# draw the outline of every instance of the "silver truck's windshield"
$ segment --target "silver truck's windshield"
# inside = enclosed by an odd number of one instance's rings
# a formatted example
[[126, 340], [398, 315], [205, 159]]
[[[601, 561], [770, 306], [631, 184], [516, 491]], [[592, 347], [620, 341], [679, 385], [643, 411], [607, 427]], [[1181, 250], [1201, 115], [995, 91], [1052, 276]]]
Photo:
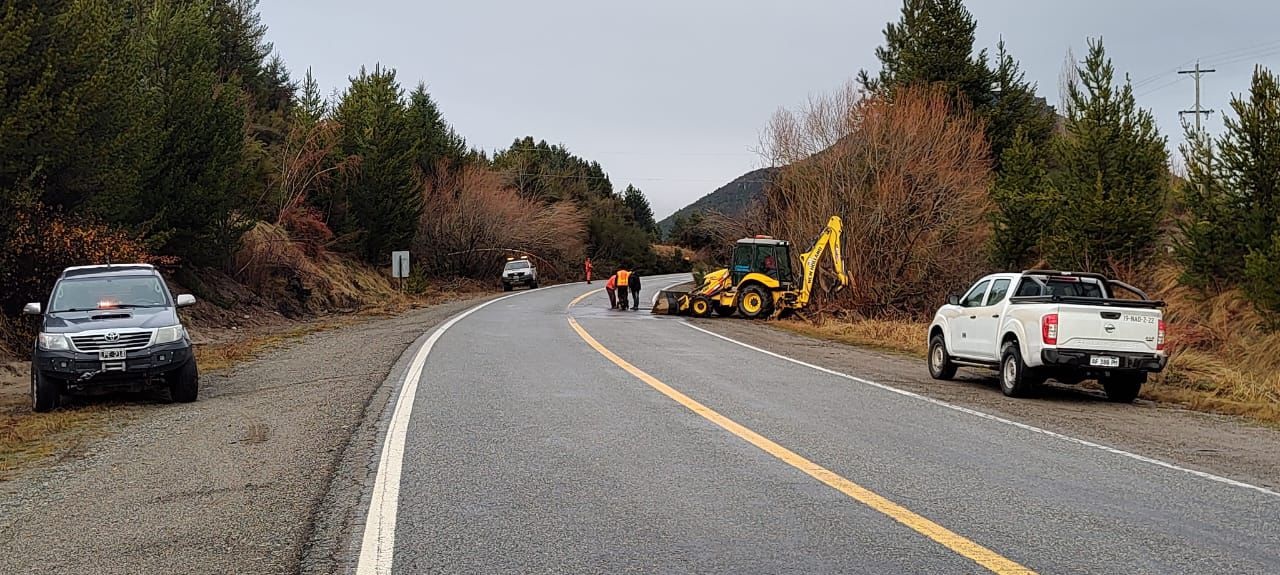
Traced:
[[522, 260], [508, 262], [505, 266], [505, 270], [512, 270], [527, 269], [531, 267], [531, 265], [528, 261]]
[[55, 289], [51, 303], [51, 312], [86, 311], [103, 309], [161, 307], [168, 305], [168, 298], [160, 281], [155, 276], [132, 276], [130, 277], [70, 279], [60, 281]]

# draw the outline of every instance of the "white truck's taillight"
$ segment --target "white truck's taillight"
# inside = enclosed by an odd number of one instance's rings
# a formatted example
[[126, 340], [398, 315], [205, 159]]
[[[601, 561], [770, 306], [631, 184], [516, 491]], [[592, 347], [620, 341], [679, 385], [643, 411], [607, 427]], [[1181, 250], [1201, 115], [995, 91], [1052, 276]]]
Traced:
[[1058, 323], [1059, 317], [1057, 313], [1045, 315], [1042, 319], [1042, 339], [1044, 344], [1051, 345], [1057, 345], [1058, 341]]
[[1158, 332], [1156, 346], [1157, 351], [1162, 351], [1165, 349], [1166, 333], [1166, 326], [1165, 322], [1162, 318], [1158, 323]]

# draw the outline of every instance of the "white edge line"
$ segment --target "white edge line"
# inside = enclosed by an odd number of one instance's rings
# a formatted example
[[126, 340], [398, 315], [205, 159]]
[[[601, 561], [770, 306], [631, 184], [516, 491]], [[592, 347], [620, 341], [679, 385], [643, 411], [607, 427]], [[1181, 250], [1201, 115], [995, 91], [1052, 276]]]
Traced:
[[825, 373], [903, 396], [927, 402], [945, 408], [1018, 428], [1124, 457], [1220, 483], [1257, 492], [1274, 497], [1280, 497], [1280, 493], [1266, 488], [1206, 472], [1183, 467], [1164, 461], [1141, 455], [1022, 423], [887, 385], [839, 372], [789, 357], [748, 344], [685, 322], [685, 326], [728, 342], [766, 355]]
[[[470, 308], [454, 316], [436, 328], [415, 355], [408, 369], [386, 432], [369, 507], [356, 571], [357, 575], [387, 575], [391, 573], [393, 559], [400, 479], [408, 425], [418, 386], [426, 360], [434, 345], [447, 330], [466, 317], [492, 304], [514, 297], [541, 290], [528, 290], [492, 299]], [[577, 284], [569, 283], [550, 286], [546, 289]]]

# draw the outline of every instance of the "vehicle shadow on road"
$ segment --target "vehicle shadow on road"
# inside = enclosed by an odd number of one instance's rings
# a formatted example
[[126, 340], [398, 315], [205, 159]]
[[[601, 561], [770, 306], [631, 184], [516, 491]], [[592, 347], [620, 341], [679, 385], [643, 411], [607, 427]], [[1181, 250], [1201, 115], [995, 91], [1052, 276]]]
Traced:
[[[1051, 379], [1039, 387], [1034, 395], [1026, 399], [1063, 403], [1108, 403], [1105, 392], [1099, 388], [1091, 380], [1077, 385], [1063, 384]], [[995, 393], [1000, 394], [1000, 388], [998, 376], [973, 373], [956, 378], [955, 382], [990, 390]]]

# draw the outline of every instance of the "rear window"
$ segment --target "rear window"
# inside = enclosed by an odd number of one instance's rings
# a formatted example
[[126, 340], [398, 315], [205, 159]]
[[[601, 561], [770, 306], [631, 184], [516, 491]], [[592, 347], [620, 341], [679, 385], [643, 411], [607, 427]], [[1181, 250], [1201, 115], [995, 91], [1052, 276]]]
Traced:
[[1018, 297], [1035, 296], [1053, 296], [1103, 299], [1105, 297], [1101, 286], [1095, 282], [1061, 278], [1045, 278], [1043, 288], [1040, 283], [1031, 278], [1023, 278], [1017, 293]]

